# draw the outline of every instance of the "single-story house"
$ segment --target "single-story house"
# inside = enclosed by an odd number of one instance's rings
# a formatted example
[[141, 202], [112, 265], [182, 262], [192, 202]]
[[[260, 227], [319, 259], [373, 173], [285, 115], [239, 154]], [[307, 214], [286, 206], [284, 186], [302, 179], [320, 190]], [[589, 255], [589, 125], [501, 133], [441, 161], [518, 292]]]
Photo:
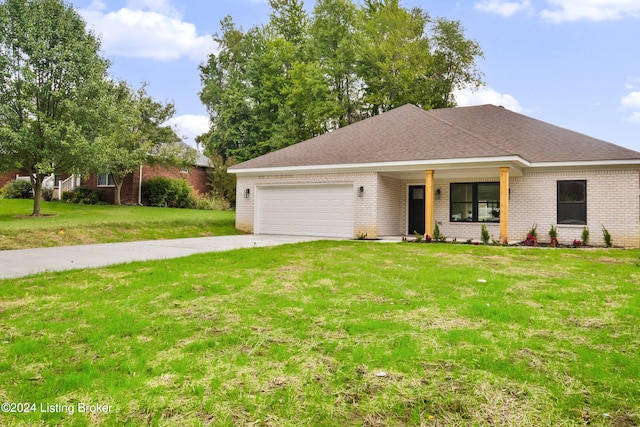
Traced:
[[236, 228], [257, 234], [289, 234], [357, 238], [425, 233], [432, 236], [436, 221], [442, 234], [459, 241], [480, 239], [482, 225], [486, 225], [495, 240], [514, 242], [524, 240], [528, 231], [537, 223], [539, 240], [544, 242], [551, 225], [557, 226], [559, 243], [570, 243], [580, 238], [584, 227], [589, 227], [593, 244], [602, 243], [601, 228], [606, 227], [613, 237], [614, 244], [629, 247], [640, 247], [640, 153], [492, 105], [443, 109], [427, 111], [412, 105], [405, 106], [231, 167], [229, 171], [237, 175]]
[[[187, 167], [182, 167], [146, 164], [140, 166], [139, 170], [128, 175], [124, 180], [121, 191], [121, 204], [134, 204], [147, 205], [148, 203], [142, 191], [142, 187], [145, 182], [151, 178], [160, 176], [168, 178], [175, 178], [184, 179], [199, 193], [203, 195], [207, 194], [211, 191], [210, 182], [208, 176], [208, 170], [213, 167], [211, 161], [197, 150], [194, 165]], [[110, 203], [114, 203], [115, 191], [115, 186], [112, 177], [108, 174], [105, 173], [101, 174], [90, 174], [87, 178], [82, 181], [82, 185], [88, 188], [99, 190], [104, 201]]]
[[[199, 151], [195, 150], [195, 163], [188, 167], [180, 167], [146, 163], [125, 178], [121, 191], [121, 204], [140, 204], [144, 205], [149, 204], [142, 192], [142, 185], [151, 178], [159, 176], [184, 179], [200, 194], [207, 194], [211, 191], [208, 172], [213, 166], [211, 161]], [[112, 177], [106, 173], [92, 173], [82, 177], [69, 174], [48, 176], [43, 183], [44, 188], [53, 188], [53, 198], [60, 198], [62, 193], [81, 186], [99, 191], [103, 202], [113, 203], [115, 196], [115, 186]], [[10, 181], [17, 179], [30, 180], [27, 172], [23, 170], [17, 170], [0, 176], [0, 188]], [[192, 150], [192, 148], [181, 142], [187, 149]]]

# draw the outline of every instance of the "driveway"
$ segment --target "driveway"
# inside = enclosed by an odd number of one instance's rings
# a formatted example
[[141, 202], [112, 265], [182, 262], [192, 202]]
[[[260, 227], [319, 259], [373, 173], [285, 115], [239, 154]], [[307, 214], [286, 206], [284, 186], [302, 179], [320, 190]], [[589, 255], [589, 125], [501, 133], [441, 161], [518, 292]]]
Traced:
[[296, 243], [327, 239], [318, 237], [270, 235], [235, 235], [227, 236], [132, 242], [58, 247], [0, 251], [0, 279], [15, 278], [39, 273], [98, 267], [137, 261], [177, 258], [199, 253], [216, 252], [244, 248], [274, 246], [283, 244]]

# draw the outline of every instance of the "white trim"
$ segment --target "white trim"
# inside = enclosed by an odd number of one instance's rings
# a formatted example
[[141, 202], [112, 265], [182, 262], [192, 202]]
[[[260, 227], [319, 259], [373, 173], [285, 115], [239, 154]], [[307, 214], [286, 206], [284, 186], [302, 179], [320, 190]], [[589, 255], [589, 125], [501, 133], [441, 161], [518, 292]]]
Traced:
[[518, 156], [450, 159], [401, 161], [389, 162], [357, 163], [318, 165], [273, 167], [238, 169], [229, 168], [229, 172], [241, 176], [323, 173], [368, 172], [402, 172], [423, 171], [428, 168], [436, 171], [472, 169], [510, 166], [516, 172], [521, 172], [523, 168], [540, 169], [616, 167], [622, 168], [627, 167], [633, 168], [640, 167], [640, 159], [618, 160], [574, 161], [564, 162], [544, 162], [532, 163]]
[[230, 168], [228, 171], [239, 176], [266, 175], [292, 174], [329, 172], [333, 173], [344, 172], [388, 172], [432, 169], [434, 170], [456, 168], [471, 168], [497, 166], [503, 166], [507, 163], [514, 163], [513, 167], [519, 168], [524, 167], [530, 167], [531, 163], [518, 156], [505, 156], [503, 157], [469, 158], [455, 159], [419, 160], [387, 162], [360, 163], [338, 164], [272, 167], [258, 168], [236, 169]]

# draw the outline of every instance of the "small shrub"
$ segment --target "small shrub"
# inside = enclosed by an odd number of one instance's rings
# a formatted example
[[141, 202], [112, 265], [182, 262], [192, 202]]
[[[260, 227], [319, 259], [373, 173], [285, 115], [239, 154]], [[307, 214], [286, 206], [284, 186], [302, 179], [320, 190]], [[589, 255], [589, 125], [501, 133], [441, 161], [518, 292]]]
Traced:
[[231, 205], [229, 201], [223, 198], [218, 198], [211, 196], [204, 196], [206, 197], [197, 198], [195, 208], [202, 210], [216, 210], [225, 211], [230, 209]]
[[433, 240], [432, 236], [431, 236], [427, 234], [425, 234], [424, 239], [426, 243], [431, 243]]
[[22, 180], [14, 180], [7, 183], [0, 191], [0, 197], [8, 199], [29, 199], [33, 198], [33, 190], [30, 181]]
[[440, 231], [437, 221], [436, 221], [434, 226], [433, 239], [434, 241], [439, 242], [443, 242], [447, 239], [446, 238]]
[[490, 234], [486, 226], [486, 225], [483, 224], [481, 228], [481, 239], [483, 243], [483, 244], [487, 245], [489, 242], [491, 238]]
[[101, 200], [100, 194], [95, 190], [90, 188], [84, 187], [77, 187], [72, 190], [62, 193], [62, 201], [70, 203], [92, 205], [99, 204]]
[[583, 229], [581, 236], [581, 239], [584, 245], [586, 245], [589, 243], [590, 235], [589, 229], [585, 226]]
[[358, 240], [366, 240], [368, 235], [366, 232], [361, 232], [360, 234], [359, 232], [356, 238]]
[[421, 242], [423, 239], [423, 235], [415, 230], [414, 231], [415, 241], [417, 242]]
[[603, 224], [602, 228], [603, 232], [603, 237], [605, 245], [607, 248], [611, 248], [613, 246], [612, 237], [610, 233], [608, 231]]
[[530, 246], [537, 246], [538, 237], [537, 234], [537, 224], [534, 224], [528, 233], [525, 241], [525, 245]]
[[574, 239], [572, 247], [573, 246], [574, 248], [578, 248], [582, 246], [584, 242], [578, 239]]
[[555, 226], [556, 225], [551, 225], [551, 228], [549, 232], [550, 242], [550, 246], [555, 248], [556, 247], [558, 246], [557, 229]]
[[191, 208], [195, 208], [197, 204], [197, 199], [192, 188], [187, 181], [180, 179], [176, 179], [161, 177], [155, 177], [148, 180], [144, 183], [142, 188], [143, 194], [147, 199], [151, 205], [163, 207]]
[[53, 199], [54, 189], [50, 188], [43, 188], [42, 191], [41, 196], [42, 194], [42, 199], [46, 201], [52, 201]]

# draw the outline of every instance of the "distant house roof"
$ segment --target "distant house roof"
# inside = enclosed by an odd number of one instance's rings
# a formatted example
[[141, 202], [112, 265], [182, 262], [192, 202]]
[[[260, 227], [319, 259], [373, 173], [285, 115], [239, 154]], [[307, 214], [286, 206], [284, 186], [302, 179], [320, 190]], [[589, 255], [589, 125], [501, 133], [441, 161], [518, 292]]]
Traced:
[[382, 114], [234, 166], [229, 170], [240, 172], [249, 169], [255, 169], [327, 165], [471, 159], [517, 157], [530, 164], [545, 163], [615, 161], [640, 161], [640, 153], [492, 105], [431, 110], [426, 111], [413, 105], [406, 105]]

